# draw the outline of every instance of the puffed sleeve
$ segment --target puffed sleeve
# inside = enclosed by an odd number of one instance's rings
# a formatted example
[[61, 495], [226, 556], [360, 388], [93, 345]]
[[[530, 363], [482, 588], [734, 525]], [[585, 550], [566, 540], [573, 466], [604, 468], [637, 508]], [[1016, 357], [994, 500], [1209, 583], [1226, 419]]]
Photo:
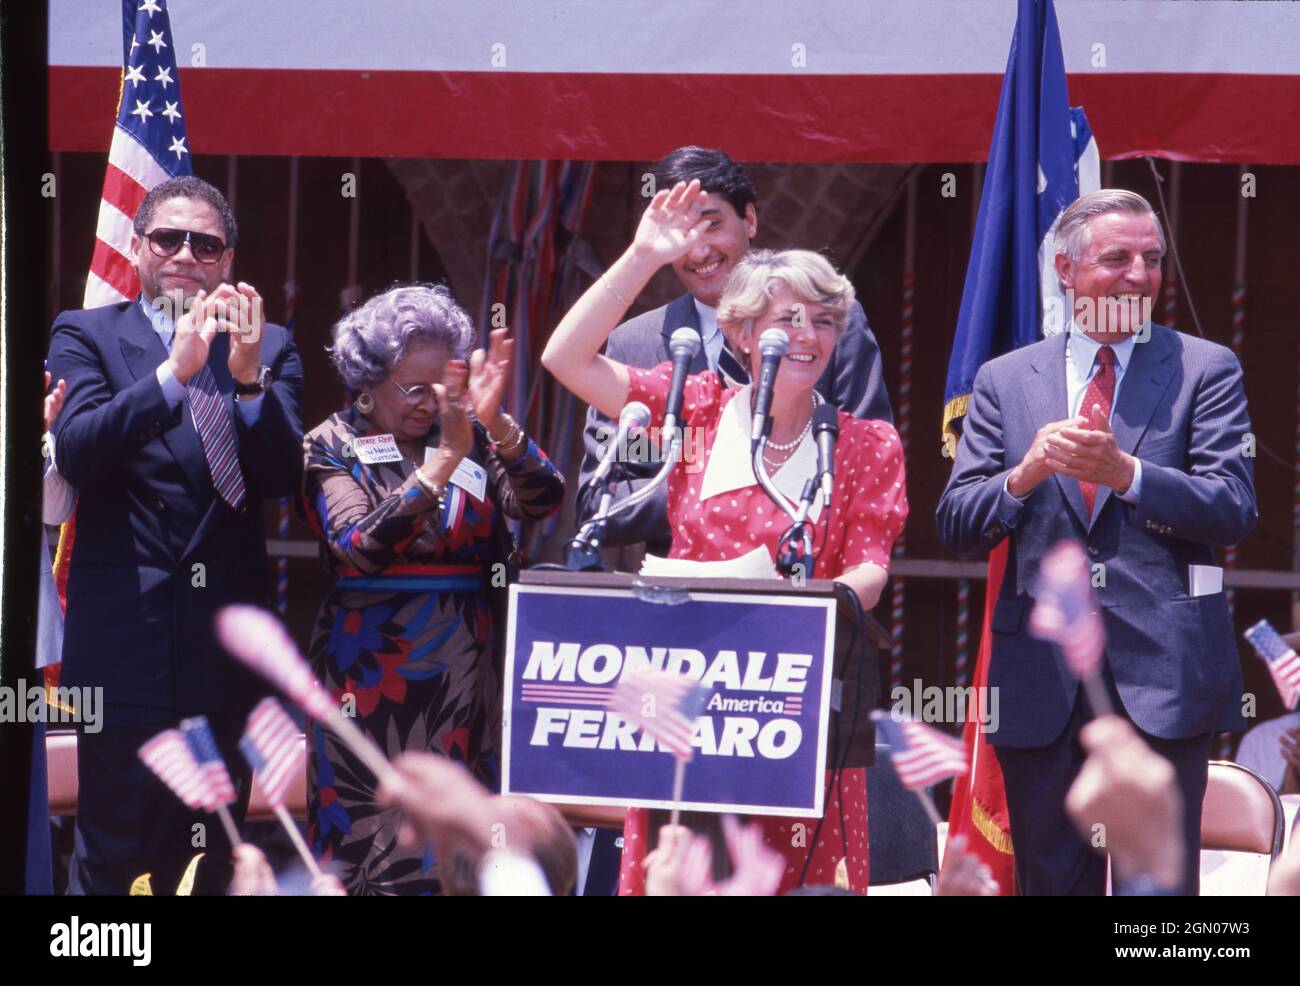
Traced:
[[[628, 366], [629, 382], [628, 402], [640, 401], [650, 409], [652, 422], [657, 423], [663, 419], [672, 378], [672, 363], [667, 361], [658, 366], [647, 369]], [[717, 375], [711, 371], [686, 376], [684, 383], [681, 418], [683, 422], [690, 422], [696, 414], [717, 404], [722, 394], [722, 384]]]
[[846, 527], [842, 557], [842, 571], [869, 562], [888, 569], [893, 544], [902, 531], [908, 512], [904, 458], [901, 441], [893, 426], [883, 421], [858, 421], [840, 414], [841, 436], [837, 448], [837, 483], [850, 492], [844, 522]]

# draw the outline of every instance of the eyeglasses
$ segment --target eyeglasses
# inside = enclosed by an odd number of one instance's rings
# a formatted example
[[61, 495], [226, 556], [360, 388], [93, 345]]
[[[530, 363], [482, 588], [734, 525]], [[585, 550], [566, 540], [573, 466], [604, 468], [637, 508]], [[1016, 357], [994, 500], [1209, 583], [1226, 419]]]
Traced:
[[193, 257], [203, 264], [213, 264], [219, 260], [227, 248], [226, 244], [219, 238], [209, 234], [169, 228], [158, 228], [144, 234], [152, 252], [159, 257], [168, 258], [175, 256], [183, 244], [189, 242]]
[[417, 405], [434, 394], [432, 386], [428, 384], [416, 384], [408, 388], [403, 386], [389, 376], [388, 382], [392, 383], [403, 395], [408, 403], [412, 405]]

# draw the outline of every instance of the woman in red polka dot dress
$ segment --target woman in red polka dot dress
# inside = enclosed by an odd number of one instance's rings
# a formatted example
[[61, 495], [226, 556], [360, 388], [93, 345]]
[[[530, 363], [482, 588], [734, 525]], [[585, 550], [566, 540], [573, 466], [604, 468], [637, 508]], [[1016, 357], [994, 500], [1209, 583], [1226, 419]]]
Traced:
[[[760, 363], [757, 342], [763, 331], [774, 326], [787, 332], [791, 343], [777, 374], [772, 400], [772, 428], [765, 454], [767, 469], [778, 489], [795, 501], [816, 468], [816, 446], [811, 434], [812, 411], [821, 400], [814, 387], [825, 370], [855, 295], [851, 284], [822, 257], [809, 251], [750, 251], [734, 268], [718, 306], [718, 323], [757, 379]], [[695, 456], [669, 478], [668, 511], [673, 538], [670, 557], [704, 562], [734, 559], [761, 550], [774, 559], [778, 540], [790, 524], [789, 518], [756, 483], [749, 454], [752, 389], [729, 390], [712, 371], [686, 378], [681, 416]], [[670, 364], [643, 371], [606, 358], [599, 351], [634, 299], [660, 267], [689, 252], [712, 220], [705, 215], [708, 197], [695, 181], [657, 193], [643, 216], [632, 245], [566, 315], [546, 347], [542, 362], [564, 386], [613, 419], [629, 401], [641, 401], [662, 421], [671, 375]], [[908, 514], [901, 442], [892, 424], [859, 420], [841, 411], [835, 457], [835, 490], [828, 517], [813, 515], [817, 534], [814, 578], [839, 580], [855, 590], [866, 610], [875, 605], [886, 581], [891, 549]], [[768, 843], [788, 858], [781, 893], [800, 883], [840, 883], [865, 894], [869, 877], [865, 773], [859, 769], [828, 772], [825, 817], [814, 846], [808, 843], [815, 826], [787, 818], [758, 818]], [[648, 811], [632, 809], [627, 814], [620, 893], [642, 893], [649, 828]]]

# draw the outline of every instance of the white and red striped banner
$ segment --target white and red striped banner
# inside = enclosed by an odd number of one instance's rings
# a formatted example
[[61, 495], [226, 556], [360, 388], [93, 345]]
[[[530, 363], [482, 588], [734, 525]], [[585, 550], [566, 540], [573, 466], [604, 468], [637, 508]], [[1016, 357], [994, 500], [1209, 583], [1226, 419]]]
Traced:
[[[655, 4], [570, 0], [562, 6], [511, 1], [394, 0], [365, 4], [332, 0], [172, 0], [175, 39], [197, 153], [236, 154], [619, 160], [648, 160], [688, 141], [723, 147], [745, 160], [913, 162], [985, 160], [1016, 11], [1015, 0], [799, 0], [760, 0], [740, 6], [715, 0], [668, 0]], [[1114, 159], [1150, 154], [1181, 160], [1300, 164], [1300, 129], [1293, 124], [1300, 91], [1300, 4], [1105, 0], [1055, 0], [1073, 104], [1084, 104], [1099, 145]], [[50, 138], [52, 150], [102, 151], [118, 88], [120, 13], [115, 4], [50, 0]]]

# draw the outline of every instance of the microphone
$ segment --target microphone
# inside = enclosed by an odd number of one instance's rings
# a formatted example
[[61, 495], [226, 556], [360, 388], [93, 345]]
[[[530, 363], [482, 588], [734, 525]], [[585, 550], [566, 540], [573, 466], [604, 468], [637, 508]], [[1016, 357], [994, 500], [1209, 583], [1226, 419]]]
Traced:
[[685, 379], [691, 363], [702, 344], [700, 333], [689, 327], [684, 326], [675, 330], [670, 337], [669, 346], [672, 362], [672, 375], [666, 404], [663, 428], [665, 433], [671, 434], [676, 426], [681, 410]]
[[829, 507], [833, 488], [834, 468], [834, 449], [839, 433], [838, 417], [835, 407], [829, 404], [820, 404], [814, 409], [812, 430], [816, 440], [818, 452], [818, 472], [822, 487], [823, 505]]
[[603, 482], [609, 474], [628, 436], [632, 431], [645, 428], [649, 425], [651, 417], [650, 411], [646, 405], [640, 402], [630, 402], [621, 410], [618, 428], [613, 440], [605, 451], [599, 464], [589, 481], [589, 485], [596, 486]]
[[757, 452], [761, 439], [767, 435], [772, 394], [780, 360], [789, 349], [789, 339], [787, 333], [778, 328], [769, 328], [762, 333], [759, 340], [759, 347], [761, 355], [761, 364], [757, 395], [753, 415], [751, 433], [751, 456]]

